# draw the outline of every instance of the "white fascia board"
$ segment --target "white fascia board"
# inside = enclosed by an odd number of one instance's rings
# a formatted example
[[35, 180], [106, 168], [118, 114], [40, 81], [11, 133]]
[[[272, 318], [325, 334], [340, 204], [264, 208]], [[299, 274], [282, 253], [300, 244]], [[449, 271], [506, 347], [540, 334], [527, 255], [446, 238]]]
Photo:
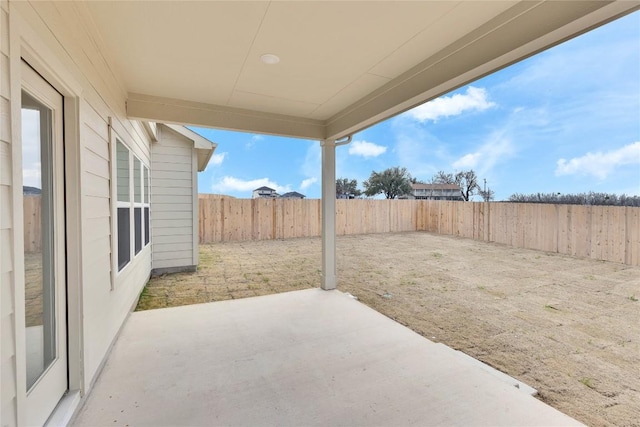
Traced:
[[468, 83], [485, 76], [634, 11], [640, 9], [640, 1], [596, 2], [592, 1], [546, 2], [527, 2], [519, 3], [471, 33], [396, 78], [327, 121], [326, 139], [338, 139], [353, 134], [373, 125], [445, 94]]
[[165, 124], [164, 125], [192, 142], [196, 151], [198, 159], [198, 171], [204, 171], [212, 155], [217, 147], [217, 143], [214, 142], [207, 139], [187, 128], [181, 125]]
[[323, 121], [305, 118], [242, 109], [217, 105], [139, 94], [129, 93], [127, 103], [127, 116], [131, 119], [146, 120], [184, 125], [190, 125], [237, 131], [290, 137], [303, 139], [320, 140], [324, 138], [325, 127]]
[[158, 142], [157, 128], [157, 124], [155, 122], [145, 121], [141, 121], [141, 123], [144, 129], [152, 142]]

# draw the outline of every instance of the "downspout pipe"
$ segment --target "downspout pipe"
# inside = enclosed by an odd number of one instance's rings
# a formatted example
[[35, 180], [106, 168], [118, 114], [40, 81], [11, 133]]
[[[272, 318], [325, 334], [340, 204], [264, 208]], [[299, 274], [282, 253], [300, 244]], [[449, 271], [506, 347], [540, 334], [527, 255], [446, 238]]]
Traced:
[[348, 144], [352, 141], [352, 135], [349, 135], [339, 140], [336, 140], [335, 142], [335, 146], [347, 145]]

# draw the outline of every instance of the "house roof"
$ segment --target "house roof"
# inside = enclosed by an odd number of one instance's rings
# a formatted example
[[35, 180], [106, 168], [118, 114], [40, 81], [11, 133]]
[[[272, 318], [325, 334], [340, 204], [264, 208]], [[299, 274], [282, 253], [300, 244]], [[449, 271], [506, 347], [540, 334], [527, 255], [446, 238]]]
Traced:
[[306, 196], [302, 194], [295, 191], [291, 192], [288, 192], [284, 194], [283, 194], [279, 197], [286, 198], [305, 198]]
[[217, 144], [205, 138], [183, 126], [168, 124], [164, 125], [183, 136], [192, 142], [196, 151], [198, 159], [198, 171], [204, 171], [217, 146]]
[[[87, 20], [106, 65], [127, 94], [127, 113], [132, 119], [203, 126], [312, 139], [332, 139], [349, 135], [554, 45], [638, 9], [638, 1], [576, 1], [348, 2], [127, 2], [93, 1], [71, 5], [76, 15]], [[60, 19], [55, 10], [34, 2], [33, 6], [43, 18]], [[263, 54], [275, 54], [281, 59], [277, 65], [267, 65], [260, 60]]]
[[275, 190], [271, 188], [264, 186], [262, 186], [252, 191], [266, 191], [275, 192]]
[[456, 190], [460, 191], [460, 187], [455, 184], [431, 184], [415, 183], [410, 184], [414, 190]]

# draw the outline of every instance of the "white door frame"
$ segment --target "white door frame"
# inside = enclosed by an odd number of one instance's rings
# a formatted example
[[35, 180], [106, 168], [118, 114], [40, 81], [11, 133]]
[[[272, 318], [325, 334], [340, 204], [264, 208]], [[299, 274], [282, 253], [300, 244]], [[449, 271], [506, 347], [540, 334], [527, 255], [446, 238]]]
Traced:
[[[42, 268], [43, 304], [42, 347], [36, 343], [40, 340], [39, 326], [28, 327], [25, 323], [27, 370], [29, 365], [29, 345], [36, 354], [35, 358], [37, 373], [28, 382], [35, 381], [27, 391], [26, 410], [26, 425], [37, 425], [44, 424], [68, 389], [68, 374], [66, 308], [66, 238], [64, 162], [63, 96], [26, 63], [22, 62], [22, 90], [34, 99], [29, 102], [30, 108], [44, 108], [51, 111], [50, 121], [39, 114], [40, 133], [37, 144], [41, 147], [40, 153], [42, 194], [41, 198], [43, 219], [41, 227], [42, 243]], [[21, 108], [22, 132], [25, 118], [24, 96], [22, 96]], [[38, 367], [39, 361], [46, 363], [42, 367]], [[27, 148], [22, 141], [21, 151]], [[25, 376], [17, 381], [27, 381]], [[34, 335], [30, 340], [28, 335]], [[50, 361], [45, 359], [52, 357]]]

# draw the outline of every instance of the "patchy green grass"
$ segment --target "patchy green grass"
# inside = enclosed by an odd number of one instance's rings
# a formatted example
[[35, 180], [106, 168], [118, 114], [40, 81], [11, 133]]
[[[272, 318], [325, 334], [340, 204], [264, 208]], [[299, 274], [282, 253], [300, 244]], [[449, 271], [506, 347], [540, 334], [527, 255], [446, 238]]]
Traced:
[[591, 389], [594, 389], [593, 380], [592, 378], [584, 377], [579, 380], [582, 384]]

